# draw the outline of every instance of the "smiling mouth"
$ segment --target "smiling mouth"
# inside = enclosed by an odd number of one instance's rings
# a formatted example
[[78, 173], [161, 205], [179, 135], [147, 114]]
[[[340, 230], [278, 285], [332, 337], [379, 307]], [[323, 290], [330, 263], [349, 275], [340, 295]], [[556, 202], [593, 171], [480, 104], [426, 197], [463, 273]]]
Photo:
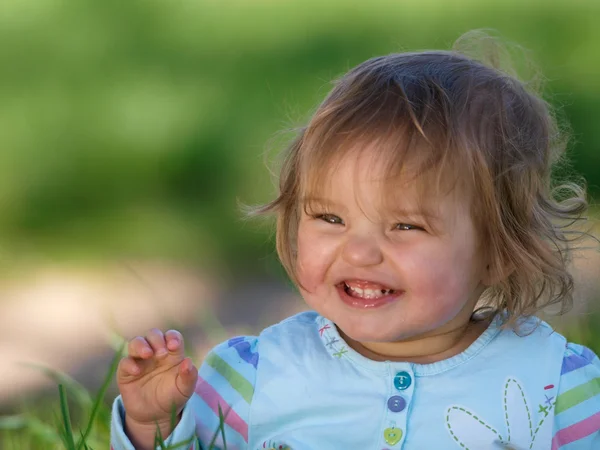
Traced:
[[367, 299], [376, 299], [381, 298], [385, 296], [394, 294], [396, 292], [394, 289], [390, 289], [383, 287], [377, 287], [363, 288], [350, 284], [346, 282], [342, 282], [341, 286], [344, 290], [346, 294], [354, 298]]
[[380, 308], [395, 302], [402, 297], [404, 291], [395, 289], [391, 289], [385, 286], [370, 282], [354, 280], [347, 280], [336, 285], [336, 290], [338, 291], [341, 301], [348, 306], [361, 310], [371, 310]]

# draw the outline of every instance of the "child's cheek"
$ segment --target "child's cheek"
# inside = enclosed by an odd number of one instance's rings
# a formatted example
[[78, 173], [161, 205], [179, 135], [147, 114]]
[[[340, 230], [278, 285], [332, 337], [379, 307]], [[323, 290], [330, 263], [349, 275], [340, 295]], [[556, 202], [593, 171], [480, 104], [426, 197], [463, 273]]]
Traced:
[[325, 282], [329, 267], [331, 266], [335, 258], [335, 243], [326, 237], [299, 233], [298, 240], [297, 275], [299, 281], [308, 291], [314, 291], [321, 284]]
[[454, 268], [456, 263], [441, 252], [438, 251], [431, 254], [436, 254], [437, 258], [426, 257], [419, 255], [411, 254], [412, 258], [405, 260], [399, 262], [399, 266], [404, 269], [404, 277], [407, 281], [412, 292], [420, 298], [427, 299], [434, 303], [440, 305], [447, 302], [452, 302], [456, 294], [460, 295], [458, 291], [462, 291], [461, 286], [461, 281], [457, 276], [457, 270]]
[[434, 315], [441, 317], [452, 316], [462, 309], [464, 305], [470, 298], [469, 285], [466, 278], [462, 276], [456, 271], [445, 265], [434, 265], [429, 268], [430, 272], [428, 277], [420, 280], [420, 288], [419, 297], [428, 300], [424, 307]]

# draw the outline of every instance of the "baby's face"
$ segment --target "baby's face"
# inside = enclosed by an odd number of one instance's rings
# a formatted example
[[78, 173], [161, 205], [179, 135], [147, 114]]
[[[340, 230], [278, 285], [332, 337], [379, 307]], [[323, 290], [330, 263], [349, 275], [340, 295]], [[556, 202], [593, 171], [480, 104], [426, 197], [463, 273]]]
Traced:
[[442, 330], [452, 321], [467, 320], [484, 288], [486, 264], [482, 257], [475, 227], [469, 211], [469, 202], [458, 198], [458, 191], [428, 201], [430, 216], [428, 222], [419, 214], [417, 191], [413, 183], [399, 184], [395, 212], [382, 205], [381, 199], [388, 194], [381, 180], [382, 172], [368, 160], [367, 151], [360, 157], [348, 156], [323, 183], [317, 200], [308, 202], [308, 211], [302, 211], [298, 230], [296, 272], [302, 295], [309, 306], [335, 323], [349, 337], [360, 342], [394, 342]]

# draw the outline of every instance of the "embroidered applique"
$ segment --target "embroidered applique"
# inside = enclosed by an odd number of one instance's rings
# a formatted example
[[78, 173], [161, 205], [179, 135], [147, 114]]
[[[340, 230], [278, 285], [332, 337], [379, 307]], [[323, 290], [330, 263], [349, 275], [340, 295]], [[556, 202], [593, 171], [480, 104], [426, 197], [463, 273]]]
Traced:
[[[539, 405], [539, 409], [538, 412], [544, 414], [545, 418], [549, 413], [554, 405], [553, 401], [555, 398], [554, 396], [550, 396], [547, 394], [543, 394], [545, 395], [545, 399], [544, 403]], [[554, 388], [554, 385], [549, 385], [544, 387], [544, 390], [548, 391]]]
[[[542, 417], [535, 423], [524, 391], [520, 383], [514, 379], [508, 378], [504, 386], [502, 407], [504, 412], [505, 426], [501, 433], [498, 429], [490, 425], [476, 413], [460, 406], [455, 405], [448, 408], [446, 416], [446, 423], [448, 431], [456, 443], [464, 450], [476, 450], [486, 448], [494, 448], [506, 450], [532, 450], [536, 448], [541, 449], [543, 444], [536, 440], [538, 433], [554, 405], [553, 396], [546, 394], [544, 403], [539, 405], [539, 410], [535, 412]], [[553, 389], [553, 385], [545, 386], [545, 390]]]
[[[324, 344], [330, 351], [333, 356], [339, 359], [341, 359], [343, 355], [349, 352], [348, 348], [343, 344], [343, 342], [334, 335], [332, 337], [331, 332], [332, 328], [329, 323], [326, 322], [324, 318], [320, 317], [319, 322], [320, 328], [318, 329], [320, 337], [322, 338]], [[339, 343], [342, 345], [335, 345]]]
[[333, 345], [340, 341], [339, 340], [338, 338], [333, 337], [329, 339], [325, 345], [331, 349]]
[[341, 358], [342, 355], [348, 352], [348, 351], [345, 346], [341, 346], [343, 347], [338, 351], [333, 354], [333, 356], [335, 356], [339, 358]]
[[319, 333], [322, 338], [324, 332], [329, 329], [331, 328], [329, 324], [327, 324], [325, 325], [319, 329]]
[[240, 358], [250, 364], [254, 366], [256, 370], [259, 358], [259, 354], [252, 347], [250, 343], [246, 341], [244, 337], [235, 337], [228, 341], [228, 347], [234, 347]]

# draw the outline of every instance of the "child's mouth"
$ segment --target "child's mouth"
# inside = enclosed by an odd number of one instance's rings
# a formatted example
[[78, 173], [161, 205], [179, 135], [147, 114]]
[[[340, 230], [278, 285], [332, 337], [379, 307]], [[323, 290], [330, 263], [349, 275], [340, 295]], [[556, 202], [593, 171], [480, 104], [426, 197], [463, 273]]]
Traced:
[[343, 282], [343, 287], [345, 292], [349, 295], [356, 298], [373, 299], [382, 297], [386, 295], [392, 294], [396, 291], [387, 287], [370, 284], [373, 287], [361, 287], [354, 282]]
[[350, 306], [362, 309], [379, 307], [389, 303], [398, 297], [403, 292], [376, 283], [359, 280], [348, 280], [338, 284], [336, 287], [343, 302]]

